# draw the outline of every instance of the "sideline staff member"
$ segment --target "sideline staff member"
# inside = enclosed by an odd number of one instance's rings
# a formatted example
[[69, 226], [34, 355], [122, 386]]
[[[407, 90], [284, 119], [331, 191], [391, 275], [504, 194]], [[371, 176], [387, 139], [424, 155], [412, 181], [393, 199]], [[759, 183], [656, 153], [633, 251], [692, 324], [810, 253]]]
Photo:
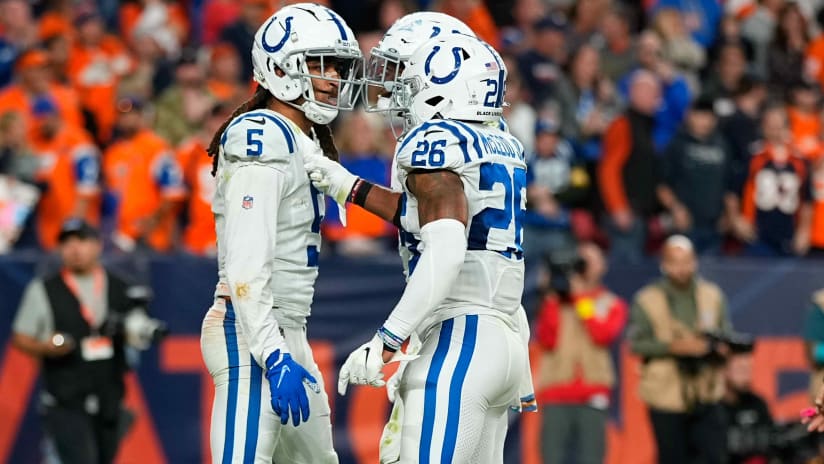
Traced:
[[63, 464], [106, 464], [113, 461], [118, 447], [118, 423], [124, 391], [124, 374], [127, 368], [124, 353], [125, 338], [120, 331], [111, 330], [113, 320], [122, 320], [133, 306], [127, 295], [127, 285], [102, 267], [99, 260], [102, 247], [97, 230], [82, 220], [72, 218], [63, 225], [59, 235], [59, 251], [63, 266], [59, 272], [44, 278], [35, 278], [27, 287], [13, 325], [13, 343], [17, 348], [41, 361], [44, 390], [41, 395], [46, 432], [51, 436]]

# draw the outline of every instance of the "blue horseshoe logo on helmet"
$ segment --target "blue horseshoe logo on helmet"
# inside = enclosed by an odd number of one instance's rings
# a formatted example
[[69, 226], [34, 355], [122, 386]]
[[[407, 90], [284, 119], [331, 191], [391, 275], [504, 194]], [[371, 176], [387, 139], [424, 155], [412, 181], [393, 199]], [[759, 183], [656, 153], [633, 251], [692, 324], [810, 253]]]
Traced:
[[[448, 75], [441, 77], [433, 75], [430, 79], [433, 83], [440, 84], [445, 84], [453, 80], [457, 75], [462, 62], [461, 47], [453, 47], [452, 52], [455, 62], [453, 70]], [[430, 63], [435, 54], [439, 52], [441, 48], [440, 46], [435, 46], [427, 58], [424, 65], [424, 71], [426, 75], [429, 75], [431, 70]]]
[[285, 44], [291, 33], [291, 23], [294, 17], [290, 16], [285, 19], [285, 32], [283, 37], [277, 44], [273, 45], [269, 45], [266, 39], [268, 31], [271, 25], [275, 22], [277, 18], [272, 18], [265, 28], [262, 35], [262, 46], [265, 51], [270, 53], [274, 53], [279, 51]]

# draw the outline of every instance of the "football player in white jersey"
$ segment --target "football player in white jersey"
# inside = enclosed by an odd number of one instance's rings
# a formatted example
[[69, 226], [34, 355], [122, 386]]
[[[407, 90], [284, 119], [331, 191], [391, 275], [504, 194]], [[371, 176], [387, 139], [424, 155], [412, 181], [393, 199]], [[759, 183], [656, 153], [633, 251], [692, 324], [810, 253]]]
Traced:
[[352, 109], [358, 97], [359, 79], [356, 72], [363, 60], [353, 32], [335, 12], [322, 6], [303, 3], [283, 7], [256, 31], [252, 52], [257, 93], [239, 108], [216, 134], [207, 152], [215, 157], [216, 193], [213, 202], [218, 241], [219, 280], [214, 303], [204, 318], [201, 339], [203, 358], [216, 386], [211, 423], [211, 462], [321, 464], [339, 462], [333, 447], [328, 400], [306, 336], [306, 320], [310, 313], [320, 245], [319, 225], [323, 214], [323, 196], [311, 186], [303, 166], [303, 157], [320, 152], [337, 157], [328, 126], [341, 109]]
[[[423, 462], [502, 463], [507, 410], [522, 387], [528, 366], [523, 311], [520, 305], [523, 283], [521, 220], [525, 203], [526, 167], [521, 143], [496, 127], [502, 113], [506, 68], [497, 53], [479, 39], [458, 34], [431, 39], [411, 55], [399, 79], [392, 83], [392, 107], [402, 111], [408, 123], [395, 155], [395, 185], [404, 191], [397, 194], [352, 176], [332, 163], [312, 161], [306, 164], [318, 186], [338, 201], [359, 204], [400, 226], [409, 283], [400, 301], [373, 339], [352, 353], [341, 370], [339, 389], [343, 394], [347, 383], [383, 385], [381, 369], [409, 336], [416, 333], [422, 341], [418, 359], [411, 361], [400, 379], [398, 393], [407, 413], [402, 421], [398, 457], [381, 456], [381, 462]], [[534, 398], [525, 398], [528, 408], [534, 408]]]

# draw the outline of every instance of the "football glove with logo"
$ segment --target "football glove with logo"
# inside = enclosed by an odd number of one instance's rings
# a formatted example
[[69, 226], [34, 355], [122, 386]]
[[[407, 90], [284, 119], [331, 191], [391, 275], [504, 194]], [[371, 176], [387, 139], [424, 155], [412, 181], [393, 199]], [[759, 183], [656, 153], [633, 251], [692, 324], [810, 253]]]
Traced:
[[309, 404], [304, 383], [316, 393], [320, 392], [316, 379], [302, 366], [292, 359], [291, 354], [287, 353], [281, 354], [279, 349], [270, 355], [266, 361], [266, 377], [269, 384], [271, 400], [271, 405], [274, 411], [281, 419], [282, 424], [287, 424], [291, 412], [293, 425], [298, 426], [302, 421], [307, 422], [310, 413]]

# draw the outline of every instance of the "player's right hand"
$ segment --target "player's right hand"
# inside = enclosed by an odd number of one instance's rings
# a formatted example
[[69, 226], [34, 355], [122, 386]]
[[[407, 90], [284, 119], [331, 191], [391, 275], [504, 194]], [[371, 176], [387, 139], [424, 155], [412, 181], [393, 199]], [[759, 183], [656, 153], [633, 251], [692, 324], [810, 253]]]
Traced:
[[322, 155], [314, 154], [304, 156], [304, 167], [309, 175], [311, 181], [316, 188], [332, 198], [340, 205], [345, 207], [347, 199], [358, 177], [349, 172], [347, 169], [337, 162], [330, 159]]
[[287, 423], [291, 413], [293, 426], [298, 426], [301, 421], [306, 422], [310, 414], [308, 398], [304, 385], [305, 382], [315, 393], [319, 393], [319, 388], [316, 379], [302, 366], [292, 359], [291, 355], [277, 350], [266, 359], [266, 376], [269, 384], [271, 400], [271, 405], [274, 411], [281, 419], [283, 426]]
[[383, 340], [377, 333], [372, 339], [355, 350], [349, 355], [340, 370], [338, 384], [338, 393], [345, 396], [349, 383], [379, 387], [385, 385], [382, 369], [384, 365], [382, 358], [383, 348]]

